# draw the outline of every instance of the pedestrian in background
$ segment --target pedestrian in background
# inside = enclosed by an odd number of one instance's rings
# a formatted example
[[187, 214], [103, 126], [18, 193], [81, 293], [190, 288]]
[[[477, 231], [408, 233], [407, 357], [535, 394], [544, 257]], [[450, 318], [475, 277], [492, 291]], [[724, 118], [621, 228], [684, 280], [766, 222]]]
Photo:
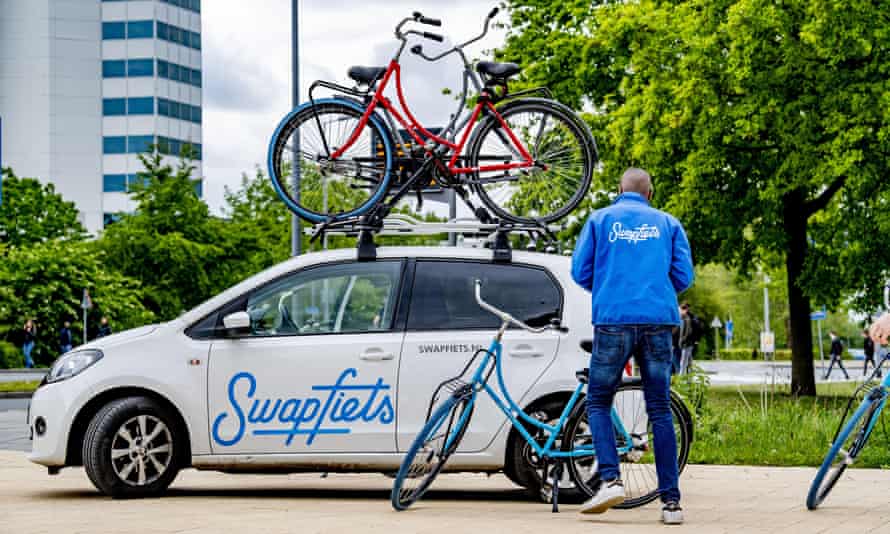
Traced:
[[[863, 369], [863, 377], [867, 374], [868, 363], [871, 362], [873, 368], [877, 368], [877, 365], [875, 361], [875, 346], [874, 341], [870, 338], [868, 330], [864, 329], [862, 334], [864, 338], [863, 346], [865, 358]], [[881, 373], [879, 370], [876, 377], [881, 377]]]
[[839, 368], [844, 374], [847, 380], [849, 379], [849, 375], [843, 365], [841, 357], [843, 350], [843, 346], [841, 341], [836, 332], [830, 330], [829, 334], [831, 339], [830, 354], [830, 365], [824, 377], [825, 381], [830, 377], [834, 364], [837, 363]]
[[103, 316], [100, 321], [100, 326], [97, 333], [96, 337], [99, 338], [111, 335], [112, 331], [107, 317]]
[[68, 352], [72, 349], [73, 342], [72, 341], [72, 335], [70, 329], [70, 321], [64, 321], [63, 325], [59, 332], [59, 339], [60, 353], [64, 354]]
[[23, 332], [23, 352], [26, 368], [34, 368], [34, 363], [32, 357], [32, 352], [34, 348], [36, 340], [36, 325], [34, 321], [30, 319], [27, 319], [24, 325]]

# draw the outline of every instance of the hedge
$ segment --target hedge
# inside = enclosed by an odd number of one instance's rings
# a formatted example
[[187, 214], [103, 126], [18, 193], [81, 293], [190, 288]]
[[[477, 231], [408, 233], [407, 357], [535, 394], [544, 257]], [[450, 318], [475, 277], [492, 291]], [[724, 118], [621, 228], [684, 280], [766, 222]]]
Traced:
[[[730, 349], [719, 349], [719, 359], [724, 360], [746, 360], [750, 361], [753, 360], [752, 356], [753, 348], [734, 348]], [[774, 356], [774, 360], [779, 361], [791, 361], [791, 349], [776, 349]], [[759, 350], [757, 353], [757, 360], [763, 360], [763, 355]]]

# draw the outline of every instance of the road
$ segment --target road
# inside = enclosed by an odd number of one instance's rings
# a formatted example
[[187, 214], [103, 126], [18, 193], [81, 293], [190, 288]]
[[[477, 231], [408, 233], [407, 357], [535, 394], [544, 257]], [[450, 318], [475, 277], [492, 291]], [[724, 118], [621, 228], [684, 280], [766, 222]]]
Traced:
[[[194, 534], [255, 533], [452, 533], [472, 531], [498, 533], [664, 532], [657, 504], [629, 511], [614, 510], [600, 516], [578, 516], [576, 505], [564, 505], [562, 513], [554, 516], [546, 505], [529, 501], [503, 477], [466, 474], [441, 476], [425, 499], [407, 512], [393, 512], [387, 499], [392, 480], [381, 475], [331, 475], [324, 480], [316, 475], [229, 475], [191, 470], [182, 472], [166, 497], [160, 499], [116, 501], [97, 495], [81, 469], [68, 469], [54, 477], [24, 459], [22, 453], [3, 451], [0, 455], [0, 533], [185, 533]], [[877, 470], [852, 470], [841, 482], [822, 510], [808, 513], [802, 502], [814, 469], [690, 466], [681, 479], [687, 524], [675, 530], [687, 533], [839, 533], [890, 532], [890, 505], [887, 501], [888, 473]]]

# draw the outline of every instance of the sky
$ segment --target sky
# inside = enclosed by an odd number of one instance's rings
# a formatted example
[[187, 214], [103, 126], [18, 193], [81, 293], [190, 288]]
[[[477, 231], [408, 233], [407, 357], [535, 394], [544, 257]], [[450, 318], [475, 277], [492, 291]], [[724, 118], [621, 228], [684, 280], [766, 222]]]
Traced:
[[[281, 119], [291, 108], [291, 0], [207, 0], [202, 3], [202, 36], [204, 84], [203, 109], [204, 196], [213, 211], [218, 214], [223, 206], [225, 186], [237, 190], [243, 173], [253, 174], [258, 165], [265, 171], [266, 153], [270, 137]], [[301, 100], [306, 100], [308, 85], [318, 78], [352, 86], [345, 72], [353, 65], [385, 66], [398, 47], [393, 31], [398, 22], [416, 10], [443, 21], [442, 27], [419, 26], [421, 30], [444, 34], [447, 40], [442, 44], [420, 39], [427, 54], [445, 49], [449, 42], [462, 42], [480, 33], [485, 16], [497, 4], [495, 0], [300, 0], [300, 62]], [[457, 105], [454, 96], [442, 95], [443, 88], [450, 88], [456, 94], [460, 87], [461, 64], [457, 57], [430, 64], [406, 51], [402, 58], [402, 80], [407, 102], [415, 116], [428, 127], [444, 124]], [[487, 38], [467, 47], [468, 58], [478, 59], [503, 42], [504, 30], [492, 29]], [[503, 21], [507, 15], [503, 12], [494, 20]]]

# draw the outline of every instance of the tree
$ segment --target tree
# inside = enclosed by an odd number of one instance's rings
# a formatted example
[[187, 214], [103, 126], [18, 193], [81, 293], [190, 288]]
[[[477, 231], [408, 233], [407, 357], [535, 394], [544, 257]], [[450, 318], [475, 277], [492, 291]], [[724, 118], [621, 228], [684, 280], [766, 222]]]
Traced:
[[[20, 342], [16, 337], [27, 318], [34, 319], [37, 325], [37, 345], [35, 362], [49, 364], [58, 354], [58, 330], [66, 319], [76, 324], [82, 313], [80, 306], [83, 290], [88, 288], [95, 307], [90, 312], [90, 322], [96, 324], [101, 316], [108, 316], [117, 330], [143, 325], [153, 320], [153, 314], [142, 305], [142, 289], [139, 282], [109, 269], [101, 252], [94, 242], [72, 241], [56, 239], [37, 243], [30, 247], [0, 248], [0, 338]], [[81, 330], [72, 326], [76, 344], [82, 342]]]
[[239, 278], [232, 260], [239, 253], [229, 247], [224, 221], [212, 217], [206, 204], [197, 197], [191, 177], [194, 167], [185, 159], [175, 169], [164, 163], [159, 152], [155, 150], [149, 154], [139, 156], [146, 170], [137, 174], [146, 184], [136, 188], [134, 197], [138, 204], [137, 212], [130, 214], [124, 214], [120, 220], [106, 228], [100, 243], [111, 267], [143, 283], [146, 306], [162, 320], [171, 319], [228, 286]]
[[511, 0], [511, 28], [501, 58], [525, 62], [524, 84], [549, 85], [561, 101], [578, 106], [587, 104], [605, 162], [604, 173], [612, 184], [624, 166], [645, 166], [656, 178], [657, 200], [685, 222], [698, 263], [723, 262], [746, 273], [758, 266], [786, 269], [790, 319], [790, 345], [793, 353], [792, 390], [797, 395], [815, 395], [809, 315], [811, 297], [834, 307], [847, 294], [874, 303], [890, 252], [876, 237], [839, 228], [887, 228], [889, 133], [887, 89], [890, 70], [890, 2], [842, 2], [795, 0], [779, 3], [760, 0], [602, 2], [578, 0]]
[[0, 205], [0, 243], [18, 247], [58, 238], [72, 240], [83, 239], [87, 232], [78, 219], [78, 212], [73, 202], [65, 201], [50, 182], [42, 186], [38, 180], [31, 178], [18, 178], [9, 167], [2, 170], [3, 201]]

